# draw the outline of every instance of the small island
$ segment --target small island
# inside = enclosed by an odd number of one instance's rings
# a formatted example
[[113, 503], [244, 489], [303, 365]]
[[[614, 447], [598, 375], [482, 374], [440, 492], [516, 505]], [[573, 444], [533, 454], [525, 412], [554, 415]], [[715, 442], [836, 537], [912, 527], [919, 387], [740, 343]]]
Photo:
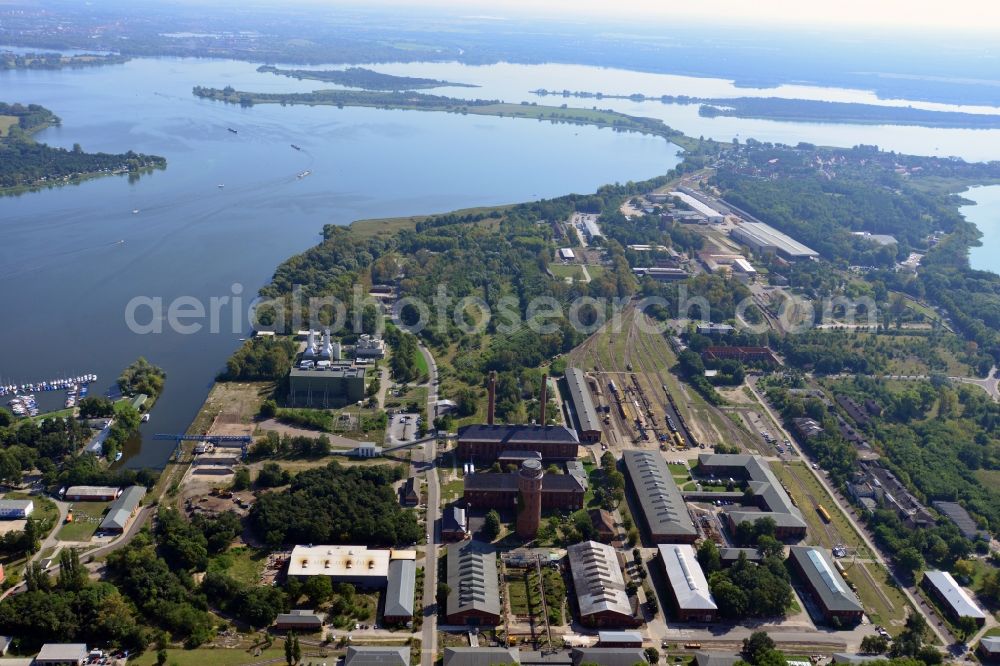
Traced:
[[549, 96], [573, 97], [583, 99], [625, 99], [635, 102], [658, 101], [665, 104], [700, 105], [699, 115], [706, 117], [727, 116], [731, 117], [796, 122], [813, 122], [847, 124], [877, 124], [972, 129], [1000, 129], [1000, 115], [930, 110], [909, 107], [768, 97], [706, 98], [666, 95], [652, 96], [639, 93], [627, 94], [607, 94], [599, 92], [549, 90], [542, 88], [530, 92], [542, 97]]
[[459, 83], [433, 79], [391, 75], [359, 67], [351, 67], [344, 70], [325, 70], [281, 69], [268, 65], [258, 67], [257, 72], [268, 73], [299, 79], [310, 79], [364, 90], [381, 91], [399, 91], [425, 89], [444, 87], [460, 87], [473, 88], [478, 86], [473, 84]]
[[99, 66], [115, 64], [122, 64], [130, 60], [130, 57], [113, 54], [88, 54], [66, 55], [58, 53], [33, 53], [19, 54], [8, 51], [0, 51], [0, 70], [28, 69], [35, 70], [51, 70], [67, 68], [78, 68]]
[[29, 105], [0, 103], [0, 194], [14, 194], [27, 190], [78, 182], [88, 178], [115, 174], [136, 177], [153, 169], [165, 169], [166, 159], [159, 156], [142, 154], [131, 151], [117, 154], [103, 153], [85, 153], [78, 143], [70, 150], [52, 147], [35, 141], [33, 135], [45, 128], [60, 124], [60, 119], [47, 108], [34, 104]]

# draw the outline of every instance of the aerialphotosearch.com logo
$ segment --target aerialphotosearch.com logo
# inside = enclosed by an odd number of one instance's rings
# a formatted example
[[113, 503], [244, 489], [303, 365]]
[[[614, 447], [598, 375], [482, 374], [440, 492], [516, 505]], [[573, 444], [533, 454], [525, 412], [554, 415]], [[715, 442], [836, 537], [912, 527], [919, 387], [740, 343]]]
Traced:
[[[389, 303], [369, 293], [362, 285], [355, 285], [348, 303], [334, 296], [306, 296], [300, 285], [295, 285], [289, 295], [277, 298], [245, 298], [243, 284], [234, 283], [227, 294], [202, 299], [192, 296], [181, 296], [168, 300], [158, 296], [136, 296], [127, 303], [123, 317], [129, 330], [138, 335], [173, 333], [187, 336], [201, 333], [241, 335], [249, 330], [280, 333], [329, 329], [333, 332], [371, 330], [380, 335], [384, 329], [384, 312], [398, 328], [416, 334], [433, 327], [438, 334], [445, 334], [451, 325], [470, 336], [490, 330], [505, 336], [526, 328], [541, 335], [556, 333], [566, 321], [577, 332], [589, 335], [609, 323], [615, 333], [623, 330], [622, 312], [631, 305], [643, 313], [657, 315], [635, 319], [645, 332], [662, 334], [678, 324], [711, 322], [711, 305], [705, 297], [689, 294], [686, 285], [678, 285], [677, 299], [668, 300], [658, 296], [617, 298], [582, 296], [563, 301], [550, 296], [537, 296], [523, 307], [518, 297], [506, 295], [491, 303], [477, 296], [455, 297], [441, 284], [430, 301], [407, 295]], [[792, 294], [765, 315], [749, 296], [736, 304], [732, 318], [738, 330], [760, 335], [776, 325], [784, 333], [800, 333], [818, 326], [875, 329], [879, 324], [876, 302], [869, 297], [853, 298], [838, 296], [815, 301]]]

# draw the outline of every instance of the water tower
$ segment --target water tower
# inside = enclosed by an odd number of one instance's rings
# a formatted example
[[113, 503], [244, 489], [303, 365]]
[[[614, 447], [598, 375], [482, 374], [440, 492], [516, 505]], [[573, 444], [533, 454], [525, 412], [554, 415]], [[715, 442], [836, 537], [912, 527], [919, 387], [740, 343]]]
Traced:
[[524, 461], [518, 474], [518, 487], [519, 493], [517, 510], [516, 529], [517, 535], [523, 539], [531, 539], [536, 535], [540, 525], [541, 515], [541, 493], [544, 474], [541, 461], [533, 459], [529, 459]]

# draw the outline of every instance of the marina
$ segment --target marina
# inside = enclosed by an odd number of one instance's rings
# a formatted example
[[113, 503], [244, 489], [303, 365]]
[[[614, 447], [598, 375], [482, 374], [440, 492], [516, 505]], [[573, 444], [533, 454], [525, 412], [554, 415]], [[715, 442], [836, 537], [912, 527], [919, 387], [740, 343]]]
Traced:
[[89, 384], [97, 381], [97, 374], [90, 373], [75, 377], [34, 383], [0, 385], [0, 396], [15, 395], [7, 404], [16, 416], [36, 416], [41, 412], [35, 394], [54, 391], [66, 390], [67, 394], [64, 404], [65, 409], [75, 407], [78, 401], [87, 395], [89, 390]]
[[82, 385], [86, 385], [97, 381], [97, 374], [90, 373], [75, 377], [31, 383], [0, 385], [0, 396], [3, 396], [16, 393], [39, 392], [63, 390], [68, 390]]

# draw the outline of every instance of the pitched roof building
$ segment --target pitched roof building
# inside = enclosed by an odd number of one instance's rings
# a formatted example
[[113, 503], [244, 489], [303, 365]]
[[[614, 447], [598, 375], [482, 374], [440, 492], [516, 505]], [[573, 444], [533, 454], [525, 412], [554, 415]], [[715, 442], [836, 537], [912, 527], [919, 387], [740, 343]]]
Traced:
[[380, 646], [349, 646], [344, 659], [344, 666], [410, 666], [410, 648], [405, 646], [400, 647]]
[[565, 378], [568, 389], [576, 428], [580, 441], [587, 442], [600, 442], [602, 434], [601, 424], [589, 390], [584, 372], [578, 368], [567, 368], [565, 372]]
[[587, 541], [570, 546], [567, 551], [582, 623], [589, 626], [638, 626], [642, 619], [637, 616], [637, 609], [627, 593], [623, 573], [615, 550], [610, 546], [593, 541]]
[[416, 570], [416, 560], [393, 560], [389, 562], [387, 586], [383, 613], [385, 622], [392, 623], [403, 623], [412, 621], [414, 610], [414, 601]]
[[691, 544], [661, 544], [659, 548], [660, 556], [670, 588], [674, 610], [678, 619], [682, 621], [713, 621], [718, 613], [718, 608], [710, 591], [708, 583]]
[[857, 597], [837, 570], [828, 552], [821, 548], [809, 546], [793, 546], [790, 550], [789, 561], [793, 569], [797, 571], [826, 620], [830, 621], [836, 618], [841, 621], [855, 623], [861, 620], [863, 613], [863, 608]]
[[294, 609], [289, 612], [280, 614], [276, 617], [275, 624], [275, 629], [282, 630], [295, 630], [312, 632], [321, 630], [323, 625], [323, 617], [311, 610], [303, 609]]
[[444, 651], [443, 666], [503, 666], [520, 663], [520, 656], [518, 648], [482, 647], [477, 648], [469, 647], [446, 647]]
[[446, 601], [446, 616], [448, 624], [465, 624], [494, 626], [500, 622], [501, 609], [496, 558], [496, 551], [492, 546], [474, 541], [466, 541], [448, 546], [447, 551], [447, 583], [450, 590]]
[[121, 495], [112, 503], [107, 514], [101, 523], [99, 529], [103, 531], [120, 534], [124, 532], [139, 509], [142, 500], [146, 492], [146, 488], [141, 486], [131, 486], [123, 491]]
[[734, 531], [741, 522], [752, 522], [765, 517], [773, 519], [776, 525], [776, 536], [781, 539], [800, 539], [806, 536], [807, 523], [800, 510], [795, 505], [765, 459], [759, 456], [740, 454], [699, 454], [698, 470], [700, 474], [723, 478], [737, 478], [746, 481], [753, 495], [757, 510], [748, 510], [741, 507], [725, 513], [730, 526]]
[[945, 571], [926, 571], [920, 584], [939, 604], [948, 614], [952, 620], [956, 621], [964, 617], [972, 617], [980, 627], [985, 623], [986, 616], [983, 610], [975, 603], [967, 592], [955, 580], [951, 574]]
[[698, 537], [697, 530], [692, 520], [680, 491], [675, 482], [667, 464], [659, 452], [642, 450], [626, 450], [623, 454], [623, 460], [630, 484], [639, 502], [643, 520], [652, 540], [659, 543], [693, 543]]

